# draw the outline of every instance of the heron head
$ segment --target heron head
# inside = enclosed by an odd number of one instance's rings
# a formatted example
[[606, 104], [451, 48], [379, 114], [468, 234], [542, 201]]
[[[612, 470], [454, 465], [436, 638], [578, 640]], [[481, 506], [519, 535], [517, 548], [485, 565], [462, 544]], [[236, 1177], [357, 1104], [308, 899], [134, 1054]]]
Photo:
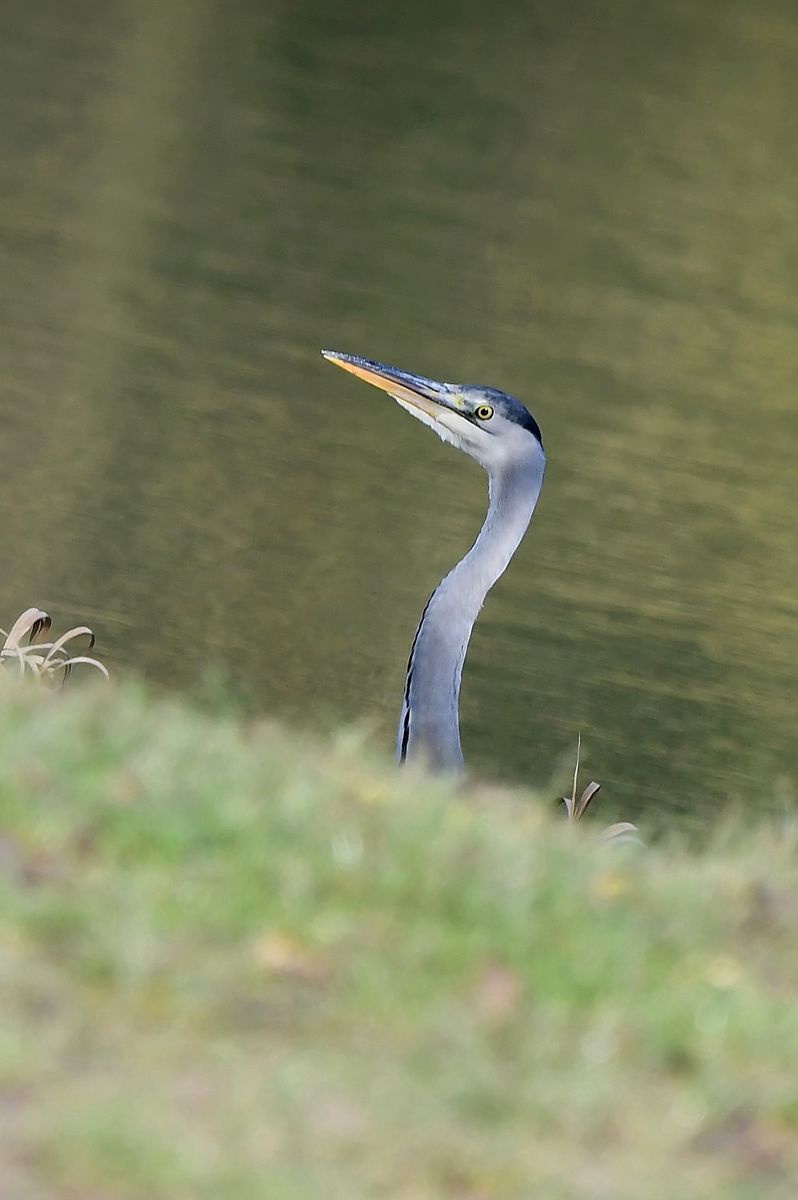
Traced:
[[543, 465], [545, 461], [540, 430], [535, 420], [521, 402], [500, 390], [490, 387], [439, 382], [360, 357], [325, 350], [321, 352], [327, 360], [387, 392], [408, 412], [437, 433], [442, 439], [473, 457], [488, 471], [527, 461]]

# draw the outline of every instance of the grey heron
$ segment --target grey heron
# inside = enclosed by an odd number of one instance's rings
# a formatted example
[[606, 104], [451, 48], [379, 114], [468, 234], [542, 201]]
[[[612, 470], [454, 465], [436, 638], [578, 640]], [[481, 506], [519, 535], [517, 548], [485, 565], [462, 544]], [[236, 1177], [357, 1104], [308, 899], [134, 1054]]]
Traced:
[[439, 382], [363, 358], [327, 350], [321, 352], [326, 359], [388, 393], [410, 414], [435, 431], [441, 439], [468, 454], [484, 468], [488, 476], [489, 503], [486, 518], [472, 548], [438, 585], [423, 611], [410, 651], [397, 738], [397, 755], [400, 761], [421, 761], [434, 770], [461, 771], [463, 764], [459, 725], [459, 698], [462, 670], [471, 633], [487, 593], [507, 567], [529, 525], [542, 485], [546, 462], [539, 425], [519, 400], [495, 388]]

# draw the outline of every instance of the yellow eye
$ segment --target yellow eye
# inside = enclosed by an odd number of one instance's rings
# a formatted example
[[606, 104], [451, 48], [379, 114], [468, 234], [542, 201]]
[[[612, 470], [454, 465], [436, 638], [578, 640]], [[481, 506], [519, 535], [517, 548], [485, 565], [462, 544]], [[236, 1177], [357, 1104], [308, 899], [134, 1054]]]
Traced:
[[485, 421], [490, 419], [494, 414], [494, 409], [488, 404], [479, 406], [475, 411], [475, 414], [478, 419]]

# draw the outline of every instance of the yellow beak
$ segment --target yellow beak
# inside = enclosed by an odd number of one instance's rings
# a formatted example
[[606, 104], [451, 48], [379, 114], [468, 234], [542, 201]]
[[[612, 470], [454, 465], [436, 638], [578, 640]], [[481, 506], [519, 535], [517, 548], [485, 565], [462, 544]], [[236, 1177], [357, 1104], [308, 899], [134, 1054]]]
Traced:
[[442, 408], [456, 410], [462, 407], [462, 400], [458, 405], [456, 396], [452, 394], [446, 384], [405, 372], [382, 363], [338, 352], [323, 350], [322, 355], [327, 360], [389, 394], [393, 397], [423, 412], [434, 419], [438, 419]]

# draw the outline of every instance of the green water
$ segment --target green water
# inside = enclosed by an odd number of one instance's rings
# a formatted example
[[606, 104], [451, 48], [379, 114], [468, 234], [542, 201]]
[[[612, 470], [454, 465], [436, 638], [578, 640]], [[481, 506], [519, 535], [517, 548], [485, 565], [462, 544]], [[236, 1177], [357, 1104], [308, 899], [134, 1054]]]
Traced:
[[545, 780], [583, 733], [588, 768], [625, 813], [782, 802], [794, 772], [798, 583], [794, 464], [798, 422], [798, 118], [798, 14], [790, 2], [526, 3], [356, 3], [189, 0], [41, 1], [6, 17], [0, 52], [0, 371], [1, 618], [38, 603], [64, 623], [88, 619], [108, 664], [191, 690], [210, 664], [225, 670], [248, 708], [312, 727], [367, 719], [375, 742], [391, 746], [408, 646], [428, 591], [472, 542], [486, 504], [481, 472], [378, 394], [323, 363], [317, 349], [328, 345], [443, 378], [490, 383], [522, 397], [542, 425], [550, 469], [532, 531], [484, 609], [465, 669], [462, 736], [469, 764], [498, 778]]

